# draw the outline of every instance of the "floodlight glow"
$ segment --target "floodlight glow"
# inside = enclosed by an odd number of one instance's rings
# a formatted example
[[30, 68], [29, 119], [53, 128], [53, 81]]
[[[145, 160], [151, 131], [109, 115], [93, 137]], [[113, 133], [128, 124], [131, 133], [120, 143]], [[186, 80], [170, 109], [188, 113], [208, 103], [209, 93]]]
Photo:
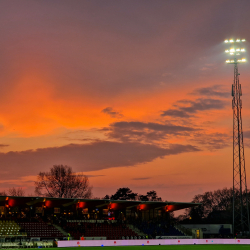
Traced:
[[225, 53], [228, 53], [233, 56], [234, 59], [228, 59], [224, 62], [231, 64], [235, 64], [237, 67], [237, 63], [242, 63], [247, 62], [246, 58], [239, 58], [239, 57], [242, 52], [246, 52], [246, 49], [244, 48], [240, 48], [240, 47], [239, 43], [238, 45], [232, 43], [238, 43], [247, 41], [245, 40], [247, 39], [242, 39], [242, 40], [238, 38], [236, 39], [231, 39], [233, 38], [223, 41], [226, 43], [231, 43], [231, 48], [225, 50]]

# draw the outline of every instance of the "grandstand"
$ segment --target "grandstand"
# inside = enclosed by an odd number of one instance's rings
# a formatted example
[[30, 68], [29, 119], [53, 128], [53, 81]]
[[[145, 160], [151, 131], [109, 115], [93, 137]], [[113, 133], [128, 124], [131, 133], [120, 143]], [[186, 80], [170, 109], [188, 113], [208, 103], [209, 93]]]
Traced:
[[107, 239], [128, 239], [153, 238], [160, 235], [171, 235], [179, 236], [184, 235], [171, 224], [171, 219], [170, 212], [198, 205], [193, 203], [146, 201], [109, 200], [89, 199], [70, 199], [39, 197], [20, 197], [0, 196], [0, 238], [2, 242], [13, 242], [19, 240], [25, 240], [52, 241], [55, 239], [74, 239], [78, 240], [81, 236], [95, 238], [101, 237]]

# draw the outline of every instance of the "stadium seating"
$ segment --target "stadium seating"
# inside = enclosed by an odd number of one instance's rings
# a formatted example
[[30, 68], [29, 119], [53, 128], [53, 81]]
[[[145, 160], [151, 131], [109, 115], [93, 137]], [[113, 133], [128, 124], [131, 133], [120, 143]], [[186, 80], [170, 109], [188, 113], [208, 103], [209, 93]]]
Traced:
[[177, 229], [173, 226], [165, 222], [154, 222], [138, 221], [133, 223], [137, 228], [145, 234], [156, 237], [154, 236], [158, 235], [159, 236], [184, 236], [184, 235], [181, 231]]
[[41, 222], [23, 222], [19, 223], [20, 227], [26, 232], [28, 237], [33, 237], [48, 238], [63, 237], [63, 234], [57, 229], [54, 226], [46, 224], [47, 223]]
[[20, 232], [20, 227], [16, 222], [12, 221], [7, 221], [3, 220], [5, 221], [0, 221], [0, 236], [13, 236], [22, 234]]
[[128, 228], [123, 224], [119, 224], [111, 223], [113, 224], [101, 223], [91, 223], [83, 222], [85, 223], [73, 222], [67, 222], [67, 226], [66, 230], [76, 239], [81, 239], [79, 238], [83, 235], [86, 237], [107, 237], [107, 239], [122, 239], [123, 236], [131, 238], [132, 237], [138, 236], [134, 231]]

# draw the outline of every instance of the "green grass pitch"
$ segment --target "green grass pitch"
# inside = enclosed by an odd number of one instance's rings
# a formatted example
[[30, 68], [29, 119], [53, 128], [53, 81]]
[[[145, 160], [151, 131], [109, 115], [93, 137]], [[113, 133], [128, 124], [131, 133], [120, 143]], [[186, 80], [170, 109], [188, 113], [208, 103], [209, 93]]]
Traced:
[[[84, 250], [93, 250], [97, 249], [104, 250], [250, 250], [250, 245], [223, 245], [215, 244], [213, 245], [170, 245], [150, 246], [119, 246], [89, 247], [75, 247], [61, 248], [59, 249], [66, 250], [76, 250], [76, 248], [84, 248]], [[53, 250], [56, 250], [56, 248], [53, 248]], [[59, 250], [58, 247], [57, 250]]]

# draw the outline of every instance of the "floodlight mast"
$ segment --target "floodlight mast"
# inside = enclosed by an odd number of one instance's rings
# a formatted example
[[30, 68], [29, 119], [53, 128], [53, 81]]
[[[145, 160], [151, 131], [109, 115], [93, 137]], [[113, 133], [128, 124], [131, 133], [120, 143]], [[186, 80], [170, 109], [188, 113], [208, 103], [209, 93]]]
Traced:
[[249, 217], [247, 186], [246, 177], [245, 161], [244, 150], [243, 135], [242, 122], [242, 116], [241, 112], [242, 108], [242, 102], [241, 98], [242, 94], [241, 84], [239, 83], [239, 79], [238, 64], [246, 62], [246, 58], [238, 59], [240, 55], [246, 49], [238, 47], [241, 43], [247, 41], [244, 39], [230, 39], [225, 41], [225, 43], [230, 44], [231, 48], [224, 51], [229, 54], [234, 56], [234, 59], [229, 59], [225, 62], [229, 64], [234, 64], [234, 81], [232, 87], [232, 91], [233, 127], [233, 236], [241, 232], [243, 235], [249, 233], [250, 228]]

